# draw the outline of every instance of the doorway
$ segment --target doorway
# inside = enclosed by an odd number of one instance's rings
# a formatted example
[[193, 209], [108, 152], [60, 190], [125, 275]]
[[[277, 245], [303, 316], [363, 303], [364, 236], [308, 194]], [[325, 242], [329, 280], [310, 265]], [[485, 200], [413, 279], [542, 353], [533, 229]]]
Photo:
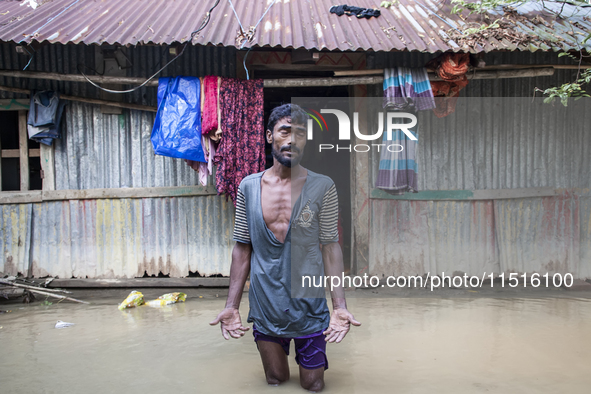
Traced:
[[[350, 155], [346, 152], [327, 151], [320, 154], [307, 146], [302, 159], [302, 164], [311, 171], [329, 176], [335, 183], [337, 190], [339, 202], [339, 242], [342, 249], [345, 274], [349, 274], [351, 266], [351, 218], [349, 213], [351, 209]], [[315, 99], [321, 99], [324, 104], [332, 98], [348, 98], [349, 94], [347, 86], [334, 86], [332, 87], [267, 88], [264, 89], [264, 102], [265, 130], [271, 110], [283, 104], [290, 103], [292, 98], [299, 97], [310, 98], [308, 106], [319, 108], [315, 103]], [[319, 133], [320, 138], [315, 137], [315, 141], [319, 144], [338, 144], [338, 134]], [[294, 75], [290, 71], [288, 76], [283, 72], [268, 75], [266, 70], [264, 78], [304, 77], [310, 77], [311, 72], [307, 72], [302, 75]], [[271, 167], [273, 162], [270, 144], [266, 143], [266, 168]], [[328, 129], [337, 130], [336, 119], [327, 116]], [[331, 126], [331, 122], [336, 123]]]

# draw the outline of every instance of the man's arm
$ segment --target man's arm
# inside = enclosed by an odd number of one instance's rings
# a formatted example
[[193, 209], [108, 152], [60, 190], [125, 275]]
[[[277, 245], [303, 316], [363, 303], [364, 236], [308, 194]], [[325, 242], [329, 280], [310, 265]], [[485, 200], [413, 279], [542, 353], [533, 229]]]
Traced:
[[334, 182], [323, 196], [322, 205], [319, 215], [319, 239], [322, 246], [322, 255], [324, 266], [325, 276], [331, 278], [334, 276], [339, 278], [339, 287], [331, 287], [331, 297], [333, 305], [333, 311], [331, 315], [329, 327], [324, 333], [326, 336], [325, 340], [329, 342], [341, 342], [349, 330], [351, 324], [357, 326], [361, 325], [347, 309], [344, 291], [341, 281], [343, 276], [344, 268], [342, 252], [338, 240], [338, 198]]
[[217, 317], [214, 321], [210, 322], [210, 325], [215, 325], [221, 322], [221, 328], [222, 334], [225, 339], [242, 337], [249, 327], [243, 327], [239, 312], [239, 307], [245, 283], [250, 271], [250, 261], [252, 249], [251, 244], [236, 242], [232, 252], [232, 259], [230, 271], [230, 282], [228, 295], [225, 308]]
[[233, 308], [238, 309], [241, 301], [245, 283], [250, 271], [250, 264], [252, 248], [251, 244], [236, 242], [232, 252], [232, 259], [230, 273], [230, 280], [229, 291], [226, 304], [226, 308]]
[[[339, 286], [331, 287], [331, 298], [333, 307], [329, 327], [324, 333], [326, 336], [325, 340], [328, 342], [341, 342], [349, 331], [350, 325], [359, 326], [361, 325], [347, 309], [344, 290], [340, 282]], [[340, 246], [337, 241], [332, 243], [324, 244], [322, 248], [322, 253], [325, 271], [325, 275], [331, 278], [335, 276], [339, 278], [339, 283], [344, 271], [344, 267], [342, 253]]]
[[[322, 254], [324, 265], [325, 276], [331, 277], [335, 276], [341, 278], [344, 271], [344, 266], [342, 252], [340, 246], [337, 242], [322, 245]], [[339, 286], [331, 287], [331, 297], [333, 308], [334, 309], [342, 308], [347, 309], [344, 290], [340, 283]]]

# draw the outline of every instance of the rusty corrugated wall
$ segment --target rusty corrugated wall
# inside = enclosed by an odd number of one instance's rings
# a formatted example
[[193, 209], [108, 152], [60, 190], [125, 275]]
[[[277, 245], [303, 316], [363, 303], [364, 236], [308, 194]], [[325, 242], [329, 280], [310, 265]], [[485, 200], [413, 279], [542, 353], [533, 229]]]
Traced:
[[231, 255], [234, 206], [219, 196], [196, 196], [190, 197], [126, 199], [77, 200], [11, 205], [1, 205], [2, 249], [4, 253], [0, 272], [4, 274], [31, 273], [34, 277], [55, 276], [62, 278], [131, 278], [144, 275], [156, 275], [160, 273], [174, 277], [186, 277], [191, 272], [206, 276], [218, 274], [229, 275], [229, 264]]
[[2, 253], [2, 257], [0, 261], [0, 272], [15, 275], [19, 272], [26, 274], [30, 260], [31, 228], [32, 206], [29, 204], [17, 204], [15, 205], [0, 205], [0, 228], [2, 235], [0, 238], [0, 244]]
[[[551, 197], [479, 201], [412, 201], [371, 199], [369, 266], [359, 266], [376, 275], [439, 274], [458, 270], [473, 275], [507, 272], [570, 273], [579, 278], [591, 278], [591, 136], [588, 131], [591, 120], [591, 100], [572, 101], [566, 109], [558, 101], [553, 106], [541, 103], [540, 98], [532, 105], [531, 92], [536, 85], [543, 88], [569, 81], [564, 72], [540, 81], [525, 79], [497, 81], [471, 81], [459, 101], [455, 113], [440, 120], [429, 111], [419, 113], [419, 190], [475, 190], [547, 187], [559, 189], [559, 195]], [[529, 54], [504, 54], [505, 62], [518, 64], [532, 61]], [[379, 156], [373, 155], [370, 186], [374, 186]], [[477, 98], [493, 91], [506, 99]], [[534, 55], [552, 64], [555, 60], [544, 54]], [[382, 93], [380, 85], [369, 90], [379, 97]]]
[[130, 110], [121, 115], [102, 114], [99, 106], [73, 102], [69, 103], [66, 113], [66, 130], [61, 138], [55, 142], [56, 189], [81, 189], [104, 188], [176, 186], [196, 185], [198, 181], [197, 173], [181, 160], [155, 155], [150, 138], [155, 114], [150, 112]]
[[[206, 196], [130, 199], [75, 200], [28, 204], [0, 205], [0, 251], [0, 274], [31, 274], [37, 277], [48, 275], [64, 278], [131, 278], [136, 276], [165, 274], [174, 277], [188, 276], [191, 272], [202, 275], [229, 274], [234, 207], [224, 196]], [[195, 172], [181, 160], [154, 155], [150, 137], [155, 114], [125, 109], [121, 115], [103, 114], [99, 106], [70, 102], [66, 108], [64, 137], [55, 142], [56, 189], [82, 189], [197, 185], [198, 180]], [[206, 75], [235, 76], [235, 50], [231, 48], [189, 47], [185, 55], [163, 72], [163, 76], [172, 75]], [[78, 73], [77, 64], [94, 65], [95, 48], [70, 45], [47, 45], [38, 51], [29, 67], [31, 71], [47, 71], [63, 73]], [[98, 90], [88, 84], [51, 81], [2, 78], [0, 84], [30, 89], [55, 89], [64, 94], [99, 98]], [[170, 58], [167, 49], [162, 47], [126, 48], [134, 67], [126, 72], [130, 76], [147, 76]], [[29, 59], [17, 54], [13, 45], [1, 44], [0, 68], [22, 69]], [[156, 106], [156, 88], [145, 88], [124, 96], [124, 100]], [[2, 97], [20, 97], [0, 91]]]
[[480, 275], [484, 272], [499, 272], [498, 248], [495, 235], [493, 201], [396, 201], [375, 199], [371, 201], [370, 258], [369, 273], [373, 275], [420, 275], [429, 272], [433, 275], [443, 272], [450, 274], [456, 270], [465, 272], [471, 275]]

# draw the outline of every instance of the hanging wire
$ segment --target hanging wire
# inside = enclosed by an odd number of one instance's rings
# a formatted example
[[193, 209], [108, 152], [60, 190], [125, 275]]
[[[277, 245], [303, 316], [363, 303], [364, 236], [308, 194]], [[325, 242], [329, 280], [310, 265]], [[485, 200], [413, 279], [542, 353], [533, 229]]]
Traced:
[[121, 91], [104, 88], [90, 80], [89, 77], [80, 70], [80, 65], [78, 65], [78, 70], [81, 74], [90, 84], [103, 91], [110, 93], [115, 93], [120, 94], [133, 92], [141, 88], [153, 79], [161, 72], [177, 59], [182, 56], [188, 44], [193, 41], [194, 37], [201, 31], [206, 27], [210, 20], [211, 14], [214, 8], [216, 8], [220, 1], [221, 0], [216, 0], [215, 4], [211, 7], [204, 17], [202, 22], [198, 29], [192, 32], [189, 39], [185, 42], [180, 53], [173, 58], [155, 73], [144, 82], [140, 85], [130, 89]]
[[[53, 17], [47, 20], [47, 22], [31, 34], [30, 33], [29, 37], [34, 37], [40, 30], [46, 26], [51, 22], [61, 15], [70, 8], [79, 2], [81, 0], [75, 0], [75, 1], [61, 11], [60, 13]], [[33, 54], [27, 64], [23, 69], [23, 71], [27, 69], [33, 59], [34, 53]]]
[[[277, 0], [273, 0], [273, 1], [267, 8], [254, 27], [250, 31], [250, 38], [246, 36], [240, 46], [240, 50], [244, 49], [244, 45], [251, 40], [255, 33], [258, 26], [268, 12], [271, 7], [275, 4]], [[241, 29], [241, 33], [246, 35], [247, 33], [242, 24], [235, 9], [231, 0], [228, 1], [232, 9]], [[249, 53], [252, 48], [252, 44], [248, 50], [243, 60], [243, 66], [246, 73], [247, 80], [249, 80], [249, 72], [246, 66], [246, 60]]]
[[238, 22], [242, 31], [245, 32], [245, 31], [244, 27], [243, 27], [235, 9], [231, 0], [228, 0], [231, 7]]
[[31, 63], [36, 52], [34, 48], [32, 47], [30, 48], [34, 51], [32, 53], [27, 50], [26, 46], [22, 45], [21, 47], [30, 55], [30, 58], [28, 62], [24, 68], [23, 67], [23, 71], [26, 70]]
[[248, 55], [252, 48], [251, 46], [246, 53], [243, 60], [243, 66], [246, 73], [247, 80], [249, 80], [249, 72], [246, 66], [246, 60]]
[[278, 0], [273, 0], [273, 1], [267, 8], [265, 12], [260, 18], [255, 26], [255, 31], [256, 29], [262, 20], [269, 10], [275, 3]]
[[36, 34], [43, 28], [58, 17], [62, 15], [63, 13], [76, 4], [81, 0], [75, 0], [75, 1], [61, 11], [60, 13], [53, 17], [47, 20], [48, 21], [29, 36], [33, 36]]

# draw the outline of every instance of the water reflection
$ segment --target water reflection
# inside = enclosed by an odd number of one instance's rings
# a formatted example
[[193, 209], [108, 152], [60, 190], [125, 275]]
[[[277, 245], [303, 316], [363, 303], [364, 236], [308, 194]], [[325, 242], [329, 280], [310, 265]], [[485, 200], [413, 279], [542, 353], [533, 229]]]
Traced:
[[[351, 298], [349, 307], [364, 326], [354, 329], [342, 344], [329, 344], [330, 369], [326, 373], [326, 392], [397, 392], [412, 393], [455, 392], [588, 393], [591, 386], [590, 361], [591, 301], [578, 298], [472, 298], [468, 299], [404, 298]], [[116, 310], [120, 298], [106, 299], [89, 306], [62, 303], [45, 307], [39, 305], [11, 306], [12, 312], [0, 315], [2, 354], [0, 361], [0, 378], [3, 392], [117, 393], [206, 392], [246, 392], [301, 393], [296, 364], [291, 355], [292, 380], [282, 387], [276, 388], [266, 386], [256, 347], [250, 333], [240, 340], [223, 341], [218, 328], [207, 324], [223, 307], [225, 299], [188, 297], [187, 302], [158, 308], [143, 307], [122, 311]], [[53, 328], [57, 320], [72, 322], [74, 326], [59, 330]], [[242, 316], [247, 316], [247, 300], [243, 300]]]

